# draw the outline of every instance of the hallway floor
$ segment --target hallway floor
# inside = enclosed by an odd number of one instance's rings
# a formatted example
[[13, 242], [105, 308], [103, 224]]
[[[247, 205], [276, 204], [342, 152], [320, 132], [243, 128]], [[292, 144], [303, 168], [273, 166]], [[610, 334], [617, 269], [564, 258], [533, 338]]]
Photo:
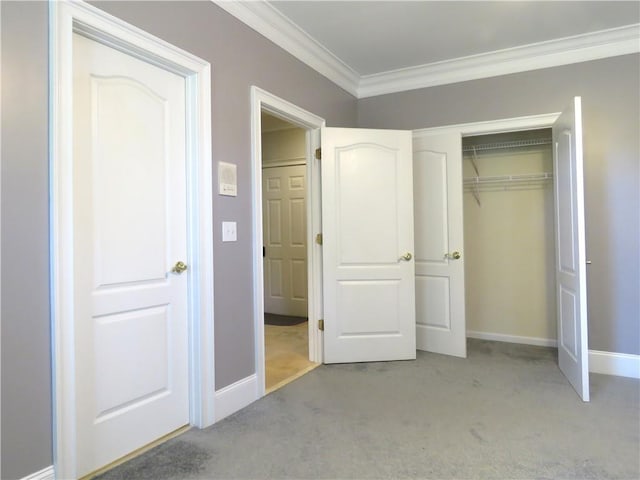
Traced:
[[275, 390], [315, 368], [319, 365], [308, 360], [308, 322], [304, 322], [297, 325], [285, 326], [265, 325], [265, 384], [267, 393]]

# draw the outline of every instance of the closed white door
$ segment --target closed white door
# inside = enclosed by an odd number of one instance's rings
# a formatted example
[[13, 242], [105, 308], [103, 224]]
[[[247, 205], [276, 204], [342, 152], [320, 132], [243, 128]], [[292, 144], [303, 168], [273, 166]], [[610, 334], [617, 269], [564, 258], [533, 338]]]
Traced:
[[411, 132], [402, 131], [325, 128], [322, 132], [322, 196], [324, 316], [324, 362], [331, 363], [415, 359], [415, 315], [413, 238], [413, 196], [411, 142]]
[[264, 255], [264, 310], [268, 313], [304, 317], [308, 316], [307, 297], [306, 195], [306, 165], [263, 168], [263, 223]]
[[73, 228], [74, 258], [75, 378], [77, 393], [75, 400], [77, 475], [83, 476], [189, 423], [188, 372], [187, 275], [171, 271], [177, 261], [186, 261], [185, 78], [76, 34], [73, 43], [74, 67], [73, 186]]
[[415, 268], [417, 349], [466, 358], [466, 339], [463, 240], [462, 146], [460, 133], [414, 137], [413, 152], [415, 228]]
[[586, 259], [585, 236], [581, 103], [581, 97], [576, 97], [553, 125], [556, 252], [556, 276], [559, 367], [584, 401], [589, 401], [588, 342], [586, 292]]

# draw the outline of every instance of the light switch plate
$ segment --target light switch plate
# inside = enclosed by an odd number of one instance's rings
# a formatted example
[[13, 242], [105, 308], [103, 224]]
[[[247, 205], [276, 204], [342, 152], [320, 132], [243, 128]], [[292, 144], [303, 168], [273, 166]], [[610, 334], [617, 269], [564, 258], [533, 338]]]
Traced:
[[236, 222], [222, 222], [222, 242], [230, 242], [237, 241], [237, 227]]

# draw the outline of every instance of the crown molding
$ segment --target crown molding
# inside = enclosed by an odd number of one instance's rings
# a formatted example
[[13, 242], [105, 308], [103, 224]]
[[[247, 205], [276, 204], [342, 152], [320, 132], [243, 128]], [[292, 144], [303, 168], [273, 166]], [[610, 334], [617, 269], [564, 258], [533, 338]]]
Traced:
[[259, 33], [351, 94], [356, 96], [360, 78], [359, 74], [310, 36], [303, 30], [266, 1], [245, 1], [211, 0], [217, 5]]
[[361, 77], [357, 97], [362, 98], [422, 88], [546, 68], [640, 52], [640, 23], [627, 26], [537, 43], [408, 68], [374, 74]]
[[407, 68], [361, 76], [265, 0], [253, 1], [211, 0], [217, 5], [303, 62], [357, 98], [362, 98], [472, 80], [559, 66], [640, 52], [640, 23], [558, 39]]

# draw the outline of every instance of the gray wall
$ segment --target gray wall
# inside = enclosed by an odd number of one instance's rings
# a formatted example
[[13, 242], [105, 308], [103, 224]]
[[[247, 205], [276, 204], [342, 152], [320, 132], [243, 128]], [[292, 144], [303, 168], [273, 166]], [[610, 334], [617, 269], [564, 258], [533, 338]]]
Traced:
[[481, 121], [561, 111], [576, 96], [582, 96], [583, 104], [587, 257], [594, 262], [588, 269], [589, 349], [635, 354], [640, 352], [640, 55], [627, 55], [602, 60], [380, 96], [360, 100], [358, 104], [359, 127], [414, 129], [451, 124]]
[[21, 477], [51, 464], [51, 398], [48, 257], [48, 108], [47, 12], [45, 4], [2, 2], [2, 119], [1, 224], [2, 267], [1, 338], [2, 478]]
[[[2, 402], [2, 479], [21, 478], [52, 464], [48, 255], [48, 77], [48, 21], [47, 4], [43, 2], [2, 2], [2, 186], [1, 193], [2, 301], [1, 306]], [[357, 100], [210, 2], [96, 2], [101, 8], [212, 63], [212, 136], [214, 161], [226, 161], [238, 164], [238, 198], [214, 196], [215, 311], [216, 385], [218, 389], [254, 373], [254, 348], [252, 314], [250, 147], [250, 85], [256, 85], [325, 118], [332, 125], [351, 126], [356, 124]], [[222, 244], [220, 228], [222, 220], [237, 220], [239, 242]]]

